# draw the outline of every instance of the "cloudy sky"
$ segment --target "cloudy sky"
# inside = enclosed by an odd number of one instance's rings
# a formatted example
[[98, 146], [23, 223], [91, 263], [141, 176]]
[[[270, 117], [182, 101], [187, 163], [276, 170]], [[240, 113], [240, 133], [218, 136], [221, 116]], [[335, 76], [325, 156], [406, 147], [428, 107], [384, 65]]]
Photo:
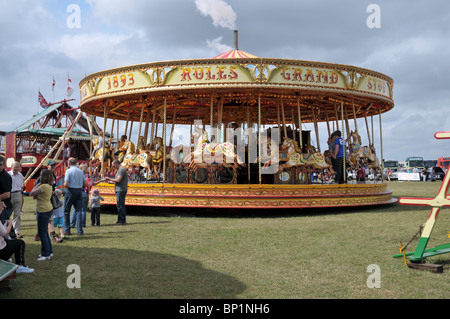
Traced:
[[[139, 63], [196, 58], [211, 58], [230, 49], [233, 45], [233, 29], [239, 29], [239, 49], [265, 58], [284, 58], [346, 64], [370, 69], [386, 74], [394, 79], [394, 109], [382, 116], [383, 154], [385, 159], [403, 160], [408, 156], [422, 156], [426, 159], [436, 159], [442, 156], [450, 156], [450, 140], [435, 140], [434, 132], [450, 130], [450, 2], [445, 0], [412, 1], [364, 0], [279, 0], [275, 1], [263, 0], [87, 0], [83, 1], [39, 0], [0, 0], [0, 115], [0, 130], [7, 131], [13, 129], [40, 111], [37, 97], [39, 90], [49, 102], [66, 98], [68, 73], [76, 91], [71, 97], [76, 99], [72, 105], [77, 106], [79, 102], [78, 84], [83, 77], [97, 71]], [[375, 120], [376, 147], [380, 146], [378, 116]], [[54, 94], [52, 90], [53, 77], [56, 83]], [[379, 10], [373, 11], [371, 4], [376, 4]], [[323, 135], [322, 150], [327, 141]]]

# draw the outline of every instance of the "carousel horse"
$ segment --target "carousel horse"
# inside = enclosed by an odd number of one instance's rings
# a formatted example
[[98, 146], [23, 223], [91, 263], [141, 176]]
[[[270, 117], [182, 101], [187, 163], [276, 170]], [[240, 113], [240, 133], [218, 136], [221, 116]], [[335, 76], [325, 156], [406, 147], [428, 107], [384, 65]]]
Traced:
[[[113, 155], [112, 157], [113, 152], [112, 147], [111, 147], [107, 144], [103, 147], [102, 147], [96, 151], [92, 159], [90, 160], [89, 165], [93, 167], [94, 167], [94, 174], [99, 172], [99, 171], [101, 167], [101, 161], [103, 161], [103, 165], [107, 168], [111, 167], [111, 163], [113, 159]], [[97, 136], [93, 141], [94, 149], [98, 144], [99, 139]]]
[[153, 175], [156, 175], [158, 181], [160, 180], [161, 166], [162, 162], [163, 164], [164, 154], [163, 139], [160, 137], [156, 137], [151, 144], [148, 144], [147, 148], [150, 149], [146, 152], [148, 152], [150, 159], [149, 159], [152, 167]]
[[134, 148], [133, 143], [129, 142], [127, 152], [123, 158], [121, 165], [127, 168], [136, 168], [134, 167], [144, 168], [149, 175], [151, 173], [152, 165], [152, 157], [149, 151], [144, 147], [141, 146], [145, 145], [144, 141], [141, 135], [138, 140], [138, 152], [132, 152]]
[[286, 149], [288, 157], [287, 162], [281, 165], [279, 171], [281, 171], [285, 168], [288, 168], [294, 166], [307, 165], [311, 165], [316, 168], [321, 169], [325, 169], [331, 175], [335, 173], [331, 165], [325, 162], [325, 158], [323, 154], [318, 152], [311, 154], [302, 154], [298, 146], [297, 142], [291, 139], [286, 137], [281, 147], [282, 149]]
[[117, 159], [122, 163], [123, 162], [126, 155], [134, 154], [135, 152], [135, 146], [131, 141], [127, 140], [124, 142], [119, 144], [117, 155]]
[[380, 167], [378, 158], [377, 158], [374, 146], [373, 145], [367, 146], [361, 146], [361, 137], [355, 132], [351, 131], [351, 133], [346, 141], [352, 140], [349, 147], [349, 156], [348, 161], [350, 165], [355, 167], [360, 161], [361, 158], [366, 162], [370, 168], [378, 168]]
[[361, 138], [357, 132], [352, 130], [346, 141], [347, 142], [349, 143], [349, 156], [347, 160], [351, 166], [356, 166], [356, 164], [360, 162], [360, 159], [365, 159], [367, 156], [367, 147], [365, 147], [361, 146]]
[[[208, 136], [206, 131], [201, 129], [196, 129], [193, 134], [194, 144], [195, 144], [194, 151], [190, 154], [184, 158], [183, 163], [189, 163], [189, 165], [195, 172], [200, 164], [210, 161], [214, 159], [220, 159], [222, 156], [222, 160], [223, 161], [219, 162], [225, 166], [233, 166], [236, 159], [239, 164], [242, 162], [234, 151], [234, 144], [229, 142], [219, 143], [212, 143], [208, 140]], [[232, 162], [229, 161], [232, 159]]]
[[274, 141], [269, 137], [267, 137], [267, 143], [262, 143], [264, 148], [265, 146], [267, 150], [267, 156], [262, 156], [261, 161], [263, 164], [263, 168], [267, 168], [271, 165], [274, 164], [279, 163], [280, 159], [280, 157], [277, 143]]

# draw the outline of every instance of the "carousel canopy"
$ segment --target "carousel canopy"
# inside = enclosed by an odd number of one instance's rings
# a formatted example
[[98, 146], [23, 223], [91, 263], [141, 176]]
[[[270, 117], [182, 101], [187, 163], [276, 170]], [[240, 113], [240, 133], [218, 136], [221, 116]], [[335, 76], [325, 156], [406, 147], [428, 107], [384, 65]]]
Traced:
[[216, 59], [224, 59], [243, 58], [259, 58], [256, 56], [251, 54], [244, 51], [235, 49], [236, 50], [231, 50], [227, 52], [214, 57]]
[[79, 107], [87, 113], [115, 119], [147, 122], [156, 116], [156, 121], [179, 124], [191, 124], [197, 119], [208, 125], [213, 117], [216, 123], [220, 115], [221, 122], [257, 122], [259, 118], [262, 124], [279, 124], [280, 107], [284, 113], [283, 118], [287, 121], [297, 121], [300, 113], [302, 123], [341, 120], [342, 112], [348, 117], [362, 117], [379, 114], [388, 111], [394, 107], [393, 92], [393, 81], [390, 77], [375, 71], [347, 65], [296, 60], [260, 58], [237, 49], [228, 52], [211, 59], [186, 60], [159, 62], [129, 66], [98, 72], [84, 78], [80, 83], [81, 102]]

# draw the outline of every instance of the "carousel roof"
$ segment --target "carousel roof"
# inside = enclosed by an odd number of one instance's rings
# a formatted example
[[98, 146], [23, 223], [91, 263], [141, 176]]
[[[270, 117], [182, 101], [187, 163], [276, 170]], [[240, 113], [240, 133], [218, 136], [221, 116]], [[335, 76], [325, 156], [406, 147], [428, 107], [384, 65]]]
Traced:
[[216, 120], [220, 117], [222, 121], [252, 122], [257, 121], [260, 114], [262, 124], [278, 124], [281, 110], [287, 120], [293, 120], [301, 115], [302, 122], [329, 121], [342, 119], [342, 106], [347, 117], [365, 117], [386, 112], [394, 107], [392, 78], [378, 72], [354, 66], [323, 62], [285, 59], [262, 58], [238, 49], [236, 36], [234, 49], [209, 59], [198, 59], [156, 62], [122, 67], [98, 72], [85, 77], [80, 83], [81, 110], [92, 115], [128, 121], [150, 121], [156, 116], [158, 121], [166, 120], [170, 123], [189, 124], [196, 120], [203, 120], [205, 124], [210, 122], [213, 116]]
[[214, 57], [214, 59], [225, 59], [244, 58], [258, 58], [258, 57], [254, 55], [241, 50], [235, 49], [234, 49]]

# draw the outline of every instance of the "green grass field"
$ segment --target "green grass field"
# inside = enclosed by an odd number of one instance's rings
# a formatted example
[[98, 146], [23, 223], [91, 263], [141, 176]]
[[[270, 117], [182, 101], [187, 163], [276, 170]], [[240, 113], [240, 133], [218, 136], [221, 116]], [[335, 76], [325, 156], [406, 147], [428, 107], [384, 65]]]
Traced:
[[[184, 210], [128, 207], [127, 226], [115, 226], [115, 207], [103, 205], [102, 227], [91, 227], [89, 214], [84, 236], [78, 236], [74, 230], [70, 239], [58, 244], [53, 244], [54, 256], [50, 261], [37, 261], [41, 243], [33, 240], [36, 229], [33, 200], [27, 197], [22, 224], [22, 231], [26, 245], [26, 263], [36, 271], [31, 274], [19, 274], [11, 281], [12, 291], [0, 293], [0, 298], [84, 298], [108, 298], [235, 299], [263, 298], [272, 299], [324, 298], [352, 299], [393, 298], [448, 298], [450, 289], [450, 254], [430, 258], [428, 262], [444, 264], [444, 272], [440, 274], [406, 268], [402, 259], [391, 258], [399, 252], [400, 242], [406, 243], [427, 219], [430, 209], [426, 207], [404, 206], [397, 204], [376, 207], [308, 210], [232, 212], [209, 210], [205, 212]], [[441, 182], [391, 182], [389, 186], [395, 197], [436, 197]], [[450, 220], [448, 209], [442, 209], [431, 237], [428, 247], [449, 242]], [[81, 288], [68, 288], [67, 281], [73, 273], [66, 271], [71, 264], [78, 265], [81, 273]], [[370, 265], [378, 265], [380, 272], [380, 288], [369, 288], [367, 282], [372, 273], [367, 271]], [[417, 244], [415, 239], [407, 251], [413, 251]]]

